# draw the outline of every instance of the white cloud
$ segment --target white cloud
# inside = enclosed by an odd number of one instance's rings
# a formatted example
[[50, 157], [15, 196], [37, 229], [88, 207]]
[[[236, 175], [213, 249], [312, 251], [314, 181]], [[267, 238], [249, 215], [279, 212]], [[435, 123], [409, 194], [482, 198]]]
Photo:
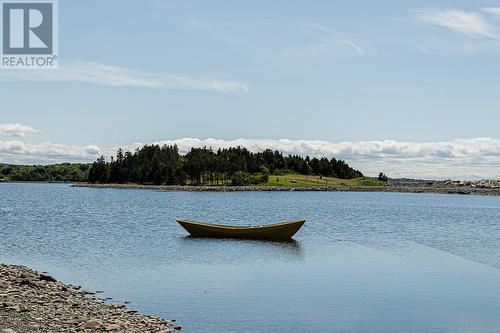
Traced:
[[91, 161], [100, 155], [101, 151], [99, 147], [95, 146], [79, 146], [49, 143], [33, 144], [27, 143], [17, 140], [13, 140], [9, 141], [0, 141], [0, 161], [5, 163], [24, 164], [35, 164], [39, 163], [43, 164], [61, 162], [68, 162]]
[[487, 38], [496, 39], [497, 29], [493, 26], [489, 24], [483, 16], [476, 12], [469, 12], [453, 9], [449, 9], [447, 10], [420, 10], [414, 12], [414, 18], [419, 21], [441, 27], [447, 28], [457, 33], [471, 37], [478, 38]]
[[[252, 151], [260, 151], [266, 149], [278, 150], [288, 154], [334, 157], [345, 160], [353, 166], [368, 175], [376, 175], [380, 172], [384, 172], [392, 177], [439, 178], [467, 178], [471, 179], [490, 178], [500, 178], [500, 139], [488, 138], [462, 139], [438, 142], [408, 142], [389, 140], [380, 141], [332, 142], [316, 140], [262, 139], [236, 139], [232, 140], [214, 139], [181, 138], [181, 139], [158, 141], [157, 144], [177, 144], [181, 152], [185, 153], [192, 147], [211, 147], [215, 149], [234, 146], [243, 146]], [[76, 146], [46, 143], [40, 144], [31, 144], [18, 141], [0, 141], [0, 161], [8, 163], [49, 163], [69, 161], [92, 161], [101, 154], [108, 157], [115, 154], [118, 146], [102, 148], [95, 146]], [[143, 144], [135, 143], [127, 147], [121, 146], [127, 150], [133, 150]]]
[[19, 137], [24, 137], [28, 134], [35, 133], [39, 132], [39, 131], [29, 126], [24, 125], [17, 123], [0, 123], [0, 135]]
[[303, 35], [313, 38], [322, 42], [325, 46], [334, 44], [338, 44], [346, 46], [352, 49], [361, 55], [365, 54], [366, 50], [358, 44], [349, 38], [342, 36], [337, 32], [329, 28], [322, 25], [314, 24], [303, 24], [304, 29], [302, 32]]
[[248, 92], [250, 88], [244, 83], [235, 81], [217, 80], [176, 75], [168, 73], [155, 73], [143, 72], [115, 66], [107, 65], [95, 62], [75, 62], [65, 65], [61, 65], [57, 70], [25, 71], [4, 71], [0, 74], [0, 78], [11, 80], [38, 81], [49, 81], [80, 82], [111, 86], [122, 86], [163, 89], [177, 89], [204, 90], [225, 93]]
[[486, 8], [481, 8], [482, 11], [488, 14], [490, 14], [500, 19], [500, 7], [484, 7]]
[[94, 145], [91, 145], [84, 147], [86, 155], [87, 154], [96, 156], [100, 154], [101, 152], [100, 148]]
[[418, 51], [421, 51], [419, 52], [426, 55], [431, 53], [430, 52], [425, 46], [424, 46], [420, 44], [416, 44], [416, 47]]

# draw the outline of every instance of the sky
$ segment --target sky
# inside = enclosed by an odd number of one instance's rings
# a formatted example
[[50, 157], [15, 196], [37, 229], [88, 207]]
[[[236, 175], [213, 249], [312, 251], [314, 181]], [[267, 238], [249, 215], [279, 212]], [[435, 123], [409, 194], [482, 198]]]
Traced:
[[223, 147], [238, 143], [254, 150], [269, 148], [291, 153], [342, 158], [369, 176], [383, 172], [393, 177], [442, 178], [500, 178], [500, 94], [500, 1], [259, 1], [193, 1], [189, 0], [83, 1], [59, 0], [59, 70], [0, 70], [0, 163], [52, 163], [64, 161], [92, 161], [100, 155], [110, 156], [119, 147], [132, 148], [151, 143], [177, 143], [184, 152], [192, 146]]

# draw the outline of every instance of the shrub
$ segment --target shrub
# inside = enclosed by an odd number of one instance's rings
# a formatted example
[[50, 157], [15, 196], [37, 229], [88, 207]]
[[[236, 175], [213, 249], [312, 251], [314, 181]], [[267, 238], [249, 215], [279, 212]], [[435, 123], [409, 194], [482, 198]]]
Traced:
[[243, 172], [239, 171], [236, 171], [231, 178], [231, 184], [234, 186], [241, 186], [248, 185], [249, 183], [249, 179], [247, 174]]

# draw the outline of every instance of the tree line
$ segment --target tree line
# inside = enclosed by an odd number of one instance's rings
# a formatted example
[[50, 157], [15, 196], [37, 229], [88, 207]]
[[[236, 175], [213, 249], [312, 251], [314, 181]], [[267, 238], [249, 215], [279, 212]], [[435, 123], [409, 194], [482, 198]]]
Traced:
[[215, 150], [208, 148], [193, 148], [183, 156], [176, 145], [146, 145], [132, 152], [119, 149], [116, 155], [107, 162], [102, 155], [92, 164], [88, 173], [88, 181], [92, 183], [125, 183], [181, 185], [240, 185], [266, 183], [270, 174], [299, 173], [305, 175], [317, 175], [347, 179], [355, 178], [363, 176], [361, 172], [352, 168], [343, 160], [294, 155], [285, 155], [281, 152], [268, 149], [261, 152], [254, 153], [242, 147], [234, 147]]
[[65, 182], [82, 182], [87, 181], [90, 164], [70, 163], [60, 163], [62, 164], [42, 165], [0, 165], [0, 179], [11, 181], [42, 181]]

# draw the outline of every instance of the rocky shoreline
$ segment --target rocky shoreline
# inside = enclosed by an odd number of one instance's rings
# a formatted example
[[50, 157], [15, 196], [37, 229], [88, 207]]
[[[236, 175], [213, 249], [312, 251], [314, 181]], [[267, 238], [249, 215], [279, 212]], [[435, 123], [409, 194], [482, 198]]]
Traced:
[[410, 193], [458, 194], [465, 195], [477, 195], [500, 196], [500, 189], [496, 188], [486, 188], [455, 186], [429, 186], [415, 185], [417, 186], [405, 185], [371, 186], [348, 187], [346, 186], [264, 186], [260, 185], [240, 186], [191, 186], [169, 185], [152, 185], [130, 184], [103, 184], [81, 183], [74, 183], [73, 187], [107, 188], [122, 189], [145, 189], [161, 191], [175, 191], [198, 192], [230, 192], [253, 191], [313, 191], [352, 192], [387, 192]]
[[138, 314], [137, 311], [122, 304], [108, 304], [91, 293], [81, 290], [81, 287], [59, 282], [44, 273], [40, 273], [23, 266], [0, 264], [0, 333], [34, 333], [89, 332], [127, 333], [131, 332], [144, 333], [167, 333], [181, 330], [181, 326], [174, 326], [172, 322], [153, 316]]

